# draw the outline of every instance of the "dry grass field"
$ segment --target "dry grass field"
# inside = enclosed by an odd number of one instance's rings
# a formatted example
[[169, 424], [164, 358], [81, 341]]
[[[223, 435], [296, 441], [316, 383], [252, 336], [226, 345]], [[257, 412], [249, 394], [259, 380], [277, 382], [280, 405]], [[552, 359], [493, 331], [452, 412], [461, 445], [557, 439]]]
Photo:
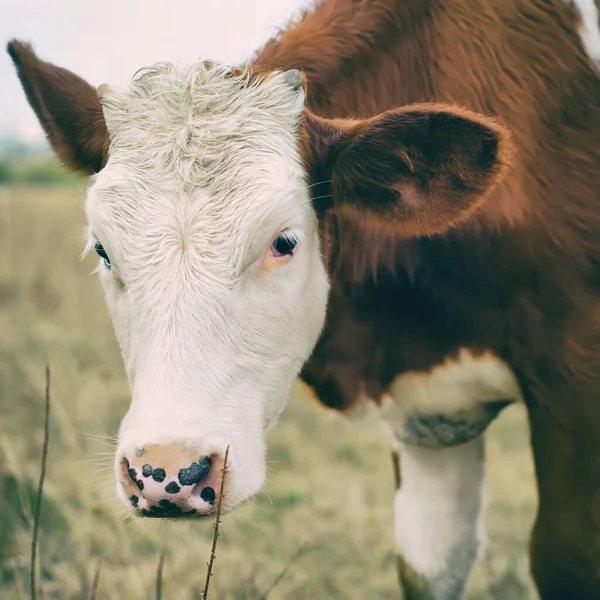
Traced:
[[[83, 245], [83, 192], [76, 187], [0, 188], [0, 599], [13, 600], [27, 598], [33, 499], [39, 475], [43, 430], [44, 367], [48, 362], [52, 375], [52, 407], [48, 466], [40, 534], [40, 581], [44, 599], [86, 599], [97, 564], [101, 564], [98, 599], [131, 600], [154, 598], [156, 566], [162, 550], [166, 551], [162, 597], [166, 599], [200, 599], [212, 537], [211, 523], [126, 522], [113, 494], [111, 440], [129, 404], [128, 387], [98, 281], [90, 273], [96, 262], [79, 258]], [[277, 428], [269, 436], [269, 482], [259, 498], [223, 520], [210, 599], [256, 599], [266, 592], [300, 546], [308, 546], [268, 595], [269, 599], [382, 599], [398, 597], [393, 554], [392, 521], [392, 478], [388, 446], [377, 428], [349, 421], [320, 409], [299, 390]], [[469, 599], [535, 599], [527, 568], [527, 541], [536, 503], [526, 421], [522, 409], [512, 407], [493, 425], [487, 437], [488, 471], [488, 506], [486, 519], [489, 541], [484, 558], [473, 573], [469, 589]]]

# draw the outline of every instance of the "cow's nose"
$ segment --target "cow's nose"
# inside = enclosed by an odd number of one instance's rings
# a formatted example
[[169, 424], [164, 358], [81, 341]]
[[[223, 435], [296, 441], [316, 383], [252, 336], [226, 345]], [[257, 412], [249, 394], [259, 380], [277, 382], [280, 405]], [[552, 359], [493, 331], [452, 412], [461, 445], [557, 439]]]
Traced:
[[130, 455], [123, 456], [120, 460], [120, 483], [129, 501], [139, 514], [146, 517], [165, 518], [190, 517], [214, 514], [223, 475], [223, 456], [215, 453], [205, 455], [184, 444], [174, 443], [167, 445], [147, 445]]

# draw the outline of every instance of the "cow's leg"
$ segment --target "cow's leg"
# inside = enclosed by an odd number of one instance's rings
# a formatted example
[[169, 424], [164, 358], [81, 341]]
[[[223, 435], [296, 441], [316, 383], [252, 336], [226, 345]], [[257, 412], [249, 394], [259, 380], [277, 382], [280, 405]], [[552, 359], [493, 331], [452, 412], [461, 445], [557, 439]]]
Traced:
[[561, 405], [544, 405], [532, 403], [528, 408], [539, 495], [538, 512], [531, 539], [531, 570], [543, 600], [561, 600], [565, 599], [590, 600], [600, 598], [600, 397], [586, 402], [584, 395], [574, 396]]
[[399, 488], [396, 493], [394, 503], [395, 533], [398, 573], [405, 600], [456, 600], [462, 597], [470, 571], [477, 558], [482, 536], [481, 517], [483, 501], [484, 461], [483, 435], [465, 443], [451, 447], [429, 448], [400, 443], [394, 451], [397, 457]]
[[490, 353], [473, 352], [462, 349], [427, 372], [406, 372], [396, 377], [377, 405], [378, 415], [399, 457], [398, 489], [394, 500], [395, 532], [401, 585], [406, 599], [457, 600], [463, 596], [470, 571], [477, 558], [483, 531], [481, 520], [484, 477], [484, 432], [501, 410], [513, 402], [523, 401], [515, 374], [504, 361]]

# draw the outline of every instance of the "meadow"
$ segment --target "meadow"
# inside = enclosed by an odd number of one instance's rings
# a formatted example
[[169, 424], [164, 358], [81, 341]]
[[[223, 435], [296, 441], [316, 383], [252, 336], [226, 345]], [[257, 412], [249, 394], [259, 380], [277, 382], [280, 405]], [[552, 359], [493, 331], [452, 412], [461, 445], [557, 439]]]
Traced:
[[[40, 525], [38, 578], [44, 599], [71, 600], [89, 598], [94, 575], [100, 568], [97, 599], [130, 600], [154, 598], [157, 564], [164, 550], [163, 595], [165, 599], [200, 600], [213, 533], [211, 521], [170, 523], [125, 520], [113, 492], [111, 439], [128, 407], [130, 393], [99, 283], [92, 274], [96, 258], [80, 259], [84, 236], [84, 185], [69, 182], [58, 185], [0, 185], [0, 599], [27, 599], [33, 500], [39, 475], [43, 437], [45, 364], [49, 364], [52, 377], [52, 406], [47, 476]], [[352, 422], [319, 407], [300, 384], [278, 426], [269, 435], [269, 483], [258, 498], [223, 520], [209, 599], [271, 598], [292, 600], [309, 598], [384, 599], [398, 597], [393, 549], [392, 518], [393, 482], [388, 444], [375, 424]], [[471, 576], [468, 598], [521, 600], [536, 597], [528, 572], [527, 543], [537, 503], [524, 409], [512, 406], [493, 425], [487, 435], [488, 476], [486, 525], [489, 541], [483, 557]], [[270, 589], [287, 565], [286, 574]]]

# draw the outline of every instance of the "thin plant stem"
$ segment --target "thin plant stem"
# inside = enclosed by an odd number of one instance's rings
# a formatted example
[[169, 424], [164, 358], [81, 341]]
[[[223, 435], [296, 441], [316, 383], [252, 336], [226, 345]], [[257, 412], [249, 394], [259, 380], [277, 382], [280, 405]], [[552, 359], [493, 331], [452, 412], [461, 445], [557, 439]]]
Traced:
[[259, 600], [266, 600], [268, 596], [279, 583], [283, 578], [292, 565], [298, 558], [307, 548], [307, 543], [305, 543], [299, 547], [289, 560], [284, 568], [275, 579], [267, 590], [260, 596]]
[[156, 600], [162, 600], [162, 592], [163, 570], [165, 558], [165, 551], [163, 550], [160, 556], [157, 568], [156, 583]]
[[45, 374], [46, 378], [45, 397], [44, 441], [43, 445], [41, 471], [38, 486], [34, 515], [34, 523], [31, 547], [30, 570], [30, 596], [31, 600], [36, 600], [36, 564], [40, 517], [43, 494], [43, 489], [45, 477], [48, 451], [49, 433], [50, 401], [50, 370], [47, 364]]
[[212, 573], [213, 564], [216, 557], [216, 547], [219, 534], [219, 529], [222, 503], [223, 499], [224, 486], [227, 470], [227, 464], [230, 446], [228, 445], [225, 452], [223, 466], [221, 470], [222, 476], [217, 506], [216, 519], [213, 527], [214, 531], [213, 539], [210, 557], [208, 564], [206, 580], [204, 589], [202, 593], [202, 600], [207, 600], [209, 586]]
[[90, 591], [89, 600], [96, 600], [99, 587], [99, 582], [102, 564], [102, 560], [98, 560], [96, 567], [92, 584]]

